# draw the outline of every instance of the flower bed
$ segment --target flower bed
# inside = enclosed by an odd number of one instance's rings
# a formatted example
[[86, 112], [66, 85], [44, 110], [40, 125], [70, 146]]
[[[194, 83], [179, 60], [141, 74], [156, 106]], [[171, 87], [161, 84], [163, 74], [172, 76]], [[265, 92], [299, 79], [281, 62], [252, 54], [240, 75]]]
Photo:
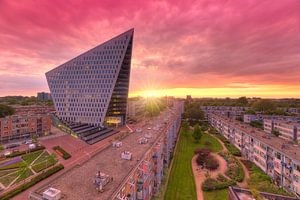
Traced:
[[71, 156], [71, 155], [59, 146], [55, 146], [54, 148], [53, 146], [53, 150], [64, 159], [66, 160], [72, 157]]

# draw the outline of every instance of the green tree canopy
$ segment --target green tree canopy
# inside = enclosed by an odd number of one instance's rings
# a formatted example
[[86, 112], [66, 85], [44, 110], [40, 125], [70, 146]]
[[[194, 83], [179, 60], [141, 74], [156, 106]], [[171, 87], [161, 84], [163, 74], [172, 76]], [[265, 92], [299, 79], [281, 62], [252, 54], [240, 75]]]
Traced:
[[194, 127], [194, 129], [193, 136], [196, 142], [199, 142], [201, 138], [202, 134], [202, 132], [199, 126], [199, 124], [196, 124]]
[[241, 97], [237, 99], [237, 103], [243, 106], [247, 106], [248, 105], [248, 101], [246, 97]]
[[276, 107], [274, 103], [270, 100], [264, 99], [260, 99], [262, 100], [259, 100], [253, 103], [252, 106], [254, 110], [259, 111], [264, 113], [276, 110]]
[[0, 118], [10, 115], [12, 115], [16, 112], [15, 111], [12, 107], [6, 105], [0, 104]]

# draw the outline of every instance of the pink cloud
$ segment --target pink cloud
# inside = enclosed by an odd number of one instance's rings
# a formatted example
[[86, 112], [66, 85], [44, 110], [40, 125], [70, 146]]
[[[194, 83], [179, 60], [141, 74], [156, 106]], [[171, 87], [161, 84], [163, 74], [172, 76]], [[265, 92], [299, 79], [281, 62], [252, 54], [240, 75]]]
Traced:
[[[139, 90], [143, 87], [161, 87], [165, 88], [186, 87], [217, 87], [240, 83], [284, 85], [300, 85], [300, 1], [296, 0], [236, 1], [196, 1], [189, 0], [179, 1], [112, 1], [108, 0], [102, 1], [95, 0], [87, 1], [35, 1], [31, 0], [19, 1], [0, 0], [0, 85], [15, 88], [15, 93], [32, 94], [39, 90], [48, 90], [43, 73], [88, 49], [93, 47], [115, 35], [133, 27], [135, 28], [134, 49], [132, 66], [131, 91]], [[11, 94], [7, 88], [2, 86], [0, 90], [1, 95]], [[14, 74], [17, 78], [6, 79]]]

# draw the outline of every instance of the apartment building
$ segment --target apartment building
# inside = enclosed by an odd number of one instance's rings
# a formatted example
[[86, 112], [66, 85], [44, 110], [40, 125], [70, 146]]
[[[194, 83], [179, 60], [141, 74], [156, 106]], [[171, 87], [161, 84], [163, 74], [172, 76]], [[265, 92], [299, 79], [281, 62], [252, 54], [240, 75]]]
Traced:
[[243, 157], [253, 162], [266, 173], [275, 180], [277, 184], [289, 191], [293, 192], [298, 195], [300, 195], [300, 146], [292, 143], [284, 139], [274, 136], [256, 128], [252, 127], [247, 124], [222, 116], [214, 114], [210, 114], [207, 118], [213, 127], [214, 127], [236, 147], [241, 151]]
[[201, 106], [201, 108], [206, 114], [207, 115], [211, 113], [213, 113], [221, 115], [232, 118], [236, 119], [239, 118], [243, 117], [243, 116], [245, 112], [248, 108], [249, 107], [227, 106]]
[[111, 199], [116, 200], [124, 200], [128, 199], [133, 200], [150, 200], [154, 196], [159, 193], [160, 188], [162, 181], [164, 168], [170, 167], [169, 166], [174, 150], [181, 122], [181, 116], [183, 109], [183, 103], [176, 101], [174, 107], [178, 108], [164, 121], [168, 124], [161, 132], [161, 134], [150, 148], [144, 155], [135, 168], [131, 172], [123, 182], [117, 189], [114, 193]]
[[33, 136], [38, 136], [38, 137], [49, 134], [50, 133], [51, 125], [51, 119], [49, 114], [34, 114], [30, 115], [24, 114], [26, 115], [17, 115], [9, 116], [4, 118], [0, 118], [0, 143], [4, 143], [15, 140], [27, 138], [31, 138]]
[[51, 94], [46, 92], [38, 92], [37, 95], [37, 99], [40, 101], [47, 101], [51, 100]]
[[16, 111], [14, 115], [5, 117], [0, 119], [0, 143], [8, 143], [6, 142], [27, 138], [34, 136], [38, 136], [38, 137], [49, 134], [51, 129], [51, 120], [50, 113], [53, 111], [53, 107], [34, 105], [29, 106], [13, 106]]
[[280, 120], [265, 119], [264, 122], [264, 131], [268, 132], [266, 133], [271, 133], [274, 131], [278, 131], [279, 135], [279, 137], [283, 137], [282, 138], [287, 140], [300, 142], [300, 123], [288, 121]]
[[259, 121], [264, 122], [266, 120], [278, 120], [294, 122], [300, 122], [300, 116], [291, 116], [275, 115], [271, 115], [253, 114], [244, 114], [243, 116], [243, 120], [245, 123], [249, 123], [253, 121]]

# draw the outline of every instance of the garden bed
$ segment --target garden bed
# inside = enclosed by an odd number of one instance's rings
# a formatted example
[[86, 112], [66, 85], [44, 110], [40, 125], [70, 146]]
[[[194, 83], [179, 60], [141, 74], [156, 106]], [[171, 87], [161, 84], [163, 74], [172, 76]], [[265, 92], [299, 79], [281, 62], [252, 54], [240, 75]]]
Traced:
[[230, 178], [234, 180], [234, 181], [241, 182], [243, 181], [245, 175], [244, 174], [243, 168], [240, 162], [233, 156], [227, 153], [222, 152], [218, 154], [223, 157], [226, 161], [228, 165], [228, 168], [225, 174]]
[[48, 177], [57, 172], [63, 169], [65, 167], [61, 164], [50, 169], [43, 173], [38, 175], [30, 180], [30, 182], [28, 182], [22, 185], [7, 193], [0, 197], [1, 200], [6, 200], [10, 199], [18, 194], [34, 185]]
[[57, 146], [53, 147], [53, 150], [64, 159], [66, 160], [72, 157], [71, 156], [71, 155], [62, 148], [60, 146]]
[[230, 186], [235, 185], [236, 183], [235, 181], [228, 179], [222, 175], [220, 175], [215, 179], [211, 178], [207, 178], [203, 183], [202, 186], [202, 190], [205, 191], [219, 190], [227, 188]]

